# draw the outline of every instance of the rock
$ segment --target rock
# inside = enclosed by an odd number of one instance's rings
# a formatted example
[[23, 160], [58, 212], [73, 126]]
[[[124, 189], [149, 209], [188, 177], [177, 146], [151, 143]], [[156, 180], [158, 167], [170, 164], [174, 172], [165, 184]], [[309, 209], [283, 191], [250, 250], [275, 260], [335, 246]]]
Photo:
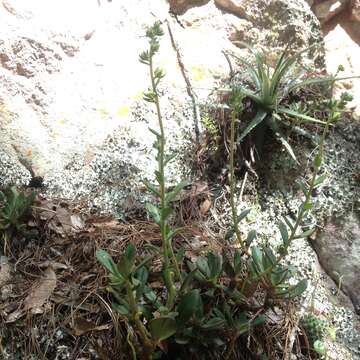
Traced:
[[322, 0], [324, 1], [320, 1], [316, 2], [313, 8], [314, 12], [322, 24], [327, 22], [335, 16], [343, 11], [347, 6], [349, 2], [349, 0]]
[[351, 3], [350, 9], [351, 11], [351, 20], [355, 21], [359, 23], [360, 23], [360, 0], [352, 0]]
[[193, 7], [200, 6], [204, 5], [210, 1], [211, 0], [169, 0], [170, 12], [171, 12], [177, 15], [181, 15], [185, 14], [187, 10]]
[[[138, 62], [138, 55], [146, 47], [144, 28], [158, 19], [168, 19], [178, 51], [174, 48], [164, 23], [165, 34], [157, 61], [165, 70], [167, 74], [162, 84], [164, 95], [161, 100], [170, 150], [181, 154], [169, 170], [169, 181], [174, 182], [190, 174], [187, 152], [191, 151], [194, 142], [196, 126], [201, 127], [198, 104], [206, 103], [213, 88], [229, 76], [229, 66], [221, 51], [244, 52], [232, 43], [241, 39], [274, 52], [281, 51], [290, 39], [295, 38], [295, 46], [306, 46], [321, 39], [319, 23], [304, 1], [266, 0], [246, 1], [186, 2], [205, 6], [191, 8], [179, 19], [184, 28], [168, 15], [169, 6], [164, 0], [130, 0], [119, 2], [89, 2], [85, 0], [73, 1], [55, 1], [37, 0], [32, 3], [16, 0], [3, 0], [0, 15], [2, 26], [0, 32], [0, 77], [2, 84], [0, 95], [1, 150], [5, 155], [0, 157], [0, 186], [15, 182], [27, 182], [31, 174], [20, 163], [28, 162], [35, 174], [44, 178], [47, 194], [73, 199], [86, 198], [101, 210], [124, 213], [135, 201], [143, 199], [142, 179], [152, 179], [156, 165], [152, 148], [153, 138], [147, 130], [148, 126], [158, 128], [154, 108], [141, 100], [141, 92], [147, 89], [149, 82], [147, 68]], [[240, 5], [245, 9], [248, 19], [238, 18]], [[188, 93], [184, 77], [188, 77], [193, 89]], [[183, 62], [183, 71], [177, 66], [179, 59]], [[180, 8], [185, 2], [178, 2]]]
[[[324, 37], [326, 56], [326, 67], [328, 72], [335, 74], [339, 65], [343, 65], [346, 70], [338, 75], [340, 77], [344, 77], [359, 76], [360, 62], [360, 28], [356, 23], [349, 21], [348, 16], [342, 16], [339, 21]], [[353, 114], [355, 118], [360, 119], [360, 78], [354, 78], [343, 81], [340, 81], [335, 84], [335, 95], [339, 96], [342, 92], [346, 91], [350, 93], [354, 96], [354, 100], [349, 104], [349, 108], [354, 108], [354, 113]]]
[[355, 307], [360, 311], [360, 284], [358, 276], [360, 272], [360, 212], [354, 212], [348, 213], [344, 216], [340, 218], [333, 218], [328, 222], [321, 233], [316, 238], [313, 243], [321, 264], [328, 274], [339, 284], [341, 284], [341, 289], [346, 292], [351, 299]]
[[[171, 12], [177, 15], [182, 15], [186, 13], [190, 9], [194, 7], [198, 7], [207, 4], [211, 0], [170, 0], [169, 3]], [[236, 16], [242, 17], [246, 18], [246, 14], [242, 5], [242, 0], [241, 5], [236, 3], [239, 1], [229, 0], [214, 0], [215, 5], [220, 9], [225, 11], [226, 13], [230, 13]]]

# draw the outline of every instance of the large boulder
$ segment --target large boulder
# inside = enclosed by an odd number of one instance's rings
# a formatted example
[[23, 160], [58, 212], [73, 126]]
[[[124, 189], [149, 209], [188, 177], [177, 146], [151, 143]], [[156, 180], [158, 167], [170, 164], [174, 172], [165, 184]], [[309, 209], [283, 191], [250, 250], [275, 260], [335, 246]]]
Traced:
[[[280, 50], [291, 40], [295, 40], [296, 46], [306, 46], [321, 39], [319, 24], [304, 1], [267, 0], [245, 1], [242, 5], [248, 15], [247, 20], [233, 14], [239, 3], [227, 4], [223, 1], [209, 2], [204, 6], [192, 8], [179, 18], [180, 24], [168, 14], [169, 6], [164, 0], [131, 0], [118, 2], [98, 1], [37, 1], [3, 0], [0, 4], [0, 76], [2, 85], [0, 89], [0, 127], [2, 141], [0, 147], [0, 187], [12, 183], [26, 183], [30, 178], [29, 169], [37, 176], [44, 177], [47, 193], [68, 198], [91, 197], [100, 208], [107, 211], [123, 209], [140, 197], [142, 178], [151, 178], [156, 165], [152, 148], [153, 138], [147, 130], [148, 126], [156, 128], [157, 124], [153, 108], [141, 100], [142, 91], [149, 86], [148, 68], [138, 62], [138, 55], [146, 46], [144, 28], [158, 19], [162, 21], [165, 32], [157, 62], [165, 69], [167, 75], [163, 83], [162, 105], [170, 148], [181, 154], [170, 170], [169, 175], [171, 181], [188, 175], [187, 152], [191, 150], [197, 128], [201, 128], [199, 104], [206, 101], [213, 88], [228, 76], [229, 68], [222, 50], [241, 51], [233, 44], [240, 40], [275, 50]], [[166, 24], [173, 30], [172, 43]]]

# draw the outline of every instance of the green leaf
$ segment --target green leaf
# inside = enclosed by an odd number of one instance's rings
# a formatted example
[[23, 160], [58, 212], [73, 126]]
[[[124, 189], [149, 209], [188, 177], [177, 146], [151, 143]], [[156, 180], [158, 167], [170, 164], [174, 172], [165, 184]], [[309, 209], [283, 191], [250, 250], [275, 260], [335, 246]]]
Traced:
[[279, 269], [275, 269], [271, 272], [270, 277], [271, 282], [275, 287], [280, 285], [289, 278], [290, 274], [290, 271], [286, 268], [281, 268]]
[[131, 243], [126, 247], [126, 249], [124, 255], [130, 266], [132, 266], [134, 263], [135, 262], [136, 250], [135, 246]]
[[310, 79], [307, 79], [301, 82], [294, 85], [290, 88], [289, 89], [289, 93], [297, 88], [304, 88], [304, 87], [316, 84], [332, 83], [332, 82], [350, 79], [357, 78], [359, 78], [359, 76], [355, 76], [347, 77], [335, 78], [334, 76], [331, 76], [327, 77], [322, 77]]
[[240, 142], [246, 136], [257, 126], [264, 120], [268, 113], [265, 111], [261, 109], [259, 109], [254, 118], [242, 133], [239, 138], [238, 141]]
[[291, 299], [301, 295], [306, 289], [307, 287], [307, 280], [305, 279], [302, 280], [297, 283], [299, 284], [294, 285], [282, 290], [278, 290], [276, 293], [277, 296], [280, 297], [287, 299]]
[[197, 312], [202, 305], [200, 294], [200, 290], [196, 289], [189, 291], [188, 293], [183, 296], [177, 308], [178, 315], [177, 319], [180, 326], [182, 326], [186, 324]]
[[181, 181], [178, 185], [177, 184], [173, 190], [166, 194], [166, 202], [170, 202], [173, 201], [180, 192], [182, 190], [189, 184], [187, 181]]
[[214, 253], [210, 252], [207, 256], [209, 269], [210, 271], [210, 279], [212, 280], [216, 280], [220, 275], [222, 271], [222, 257], [219, 255], [215, 255]]
[[295, 162], [298, 163], [297, 159], [293, 150], [289, 143], [287, 141], [285, 137], [282, 133], [277, 123], [274, 119], [270, 118], [267, 118], [267, 123], [269, 126], [273, 131], [277, 140], [281, 142], [281, 143]]
[[155, 130], [151, 128], [148, 128], [150, 132], [154, 134], [155, 135], [157, 139], [161, 138], [161, 134]]
[[315, 167], [318, 169], [319, 169], [322, 163], [322, 158], [320, 154], [318, 154], [315, 156], [314, 163]]
[[139, 61], [144, 64], [147, 65], [149, 65], [149, 61], [150, 59], [149, 52], [147, 51], [145, 51], [141, 53], [139, 57]]
[[263, 251], [263, 263], [264, 269], [271, 268], [269, 267], [273, 267], [277, 264], [277, 260], [271, 248], [269, 247], [265, 247]]
[[289, 236], [287, 228], [284, 222], [280, 221], [278, 225], [284, 245], [287, 246], [289, 240]]
[[161, 215], [164, 222], [172, 213], [173, 211], [173, 209], [169, 207], [166, 207], [161, 210]]
[[178, 154], [174, 153], [173, 154], [165, 156], [164, 165], [168, 164], [170, 162], [176, 157], [178, 156], [176, 155]]
[[257, 234], [256, 230], [254, 229], [252, 230], [250, 230], [248, 234], [247, 238], [245, 242], [247, 247], [249, 247], [255, 238], [256, 238]]
[[318, 120], [314, 118], [297, 112], [286, 108], [280, 107], [282, 108], [278, 108], [278, 112], [284, 113], [292, 117], [298, 118], [306, 122], [310, 122], [319, 124], [326, 125], [326, 122], [319, 120]]
[[113, 302], [111, 306], [112, 306], [113, 309], [122, 315], [128, 316], [129, 314], [129, 307], [124, 304], [120, 304]]
[[176, 333], [176, 322], [173, 318], [169, 317], [162, 316], [151, 320], [149, 323], [149, 329], [152, 337], [154, 341], [158, 343], [159, 342], [164, 340], [170, 337]]
[[195, 275], [198, 270], [195, 268], [187, 274], [186, 275], [183, 280], [181, 284], [180, 291], [180, 293], [184, 293], [189, 290], [190, 287], [193, 279]]
[[115, 264], [111, 256], [104, 250], [97, 250], [96, 253], [96, 257], [100, 264], [106, 268], [110, 273], [115, 274], [117, 273], [117, 269]]
[[314, 188], [317, 187], [322, 184], [327, 177], [327, 175], [325, 174], [318, 176], [315, 181], [314, 184]]
[[202, 325], [201, 327], [206, 330], [219, 330], [223, 329], [223, 328], [226, 323], [225, 318], [215, 317], [213, 318], [212, 318]]
[[155, 223], [159, 225], [161, 220], [160, 211], [157, 207], [150, 203], [147, 203], [145, 207], [148, 212], [153, 219]]
[[305, 196], [306, 196], [309, 190], [309, 188], [305, 182], [301, 180], [297, 180], [296, 183], [300, 188], [303, 192]]
[[202, 274], [208, 278], [210, 278], [211, 274], [209, 266], [207, 259], [201, 256], [197, 258], [196, 263], [197, 267]]
[[303, 204], [303, 209], [306, 211], [311, 210], [313, 208], [313, 204], [309, 202], [307, 202]]
[[336, 328], [332, 326], [331, 325], [328, 329], [328, 332], [330, 337], [333, 342], [337, 341], [336, 340]]
[[182, 263], [183, 260], [185, 255], [185, 248], [183, 247], [181, 247], [177, 252], [175, 256], [178, 263]]
[[160, 185], [161, 184], [164, 182], [164, 179], [165, 181], [164, 177], [159, 171], [155, 170], [155, 175], [156, 179]]
[[136, 290], [136, 297], [138, 301], [144, 293], [145, 286], [148, 279], [149, 273], [147, 269], [143, 266], [137, 270], [135, 274], [135, 278], [139, 281], [139, 285]]
[[264, 271], [263, 264], [263, 255], [260, 248], [258, 246], [254, 246], [253, 248], [252, 246], [252, 256], [253, 262], [258, 273], [259, 271], [260, 273]]
[[143, 182], [147, 189], [151, 192], [156, 196], [160, 197], [160, 193], [158, 189], [156, 189], [154, 185], [153, 185], [149, 182], [145, 180], [143, 180]]
[[311, 235], [315, 230], [315, 228], [312, 228], [304, 232], [299, 235], [296, 235], [294, 238], [294, 239], [305, 238]]
[[238, 274], [242, 269], [242, 262], [241, 253], [240, 251], [236, 249], [234, 255], [234, 269], [236, 274]]
[[134, 245], [130, 243], [127, 247], [117, 266], [117, 268], [121, 275], [125, 278], [126, 278], [132, 273], [134, 266], [135, 263], [136, 249]]
[[283, 218], [286, 224], [290, 229], [291, 230], [295, 229], [294, 228], [294, 226], [290, 220], [285, 216], [283, 216]]
[[236, 275], [234, 268], [230, 262], [227, 256], [223, 256], [224, 260], [223, 268], [226, 274], [229, 278], [234, 278]]
[[170, 230], [169, 231], [167, 234], [167, 238], [165, 239], [170, 240], [172, 239], [172, 238], [180, 233], [185, 229], [183, 228], [178, 228]]
[[326, 347], [323, 341], [319, 340], [316, 340], [313, 345], [315, 352], [319, 354], [320, 355], [325, 356], [327, 351], [326, 352]]
[[237, 224], [239, 224], [242, 220], [246, 218], [247, 215], [251, 212], [251, 208], [247, 209], [243, 211], [238, 215], [237, 216]]

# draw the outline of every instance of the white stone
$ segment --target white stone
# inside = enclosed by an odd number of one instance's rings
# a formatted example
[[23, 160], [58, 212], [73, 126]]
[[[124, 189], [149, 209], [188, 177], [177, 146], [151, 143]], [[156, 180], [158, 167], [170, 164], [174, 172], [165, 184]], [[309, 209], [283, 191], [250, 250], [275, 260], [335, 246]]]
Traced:
[[[344, 66], [345, 70], [344, 72], [339, 73], [339, 77], [343, 77], [360, 76], [360, 46], [351, 37], [341, 24], [338, 24], [335, 28], [328, 33], [325, 37], [326, 63], [328, 72], [335, 74], [340, 64]], [[335, 90], [337, 94], [347, 91], [353, 94], [354, 98], [353, 102], [349, 104], [349, 107], [355, 107], [355, 116], [360, 118], [360, 79], [358, 78], [338, 82], [336, 83]]]

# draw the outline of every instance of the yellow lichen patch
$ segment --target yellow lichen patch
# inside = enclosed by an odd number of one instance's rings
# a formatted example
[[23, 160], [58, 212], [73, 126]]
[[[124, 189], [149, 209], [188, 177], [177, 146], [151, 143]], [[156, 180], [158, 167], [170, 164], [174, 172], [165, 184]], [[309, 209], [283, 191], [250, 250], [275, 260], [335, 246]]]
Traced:
[[56, 122], [60, 125], [64, 125], [66, 121], [65, 119], [60, 119]]
[[191, 69], [192, 79], [195, 81], [200, 81], [206, 78], [206, 69], [202, 66], [192, 66]]
[[129, 107], [125, 105], [126, 106], [121, 106], [117, 111], [117, 113], [116, 113], [118, 117], [127, 117], [129, 115], [130, 111]]
[[144, 93], [145, 92], [141, 91], [130, 98], [134, 99], [132, 100], [141, 100], [143, 98], [144, 94]]

